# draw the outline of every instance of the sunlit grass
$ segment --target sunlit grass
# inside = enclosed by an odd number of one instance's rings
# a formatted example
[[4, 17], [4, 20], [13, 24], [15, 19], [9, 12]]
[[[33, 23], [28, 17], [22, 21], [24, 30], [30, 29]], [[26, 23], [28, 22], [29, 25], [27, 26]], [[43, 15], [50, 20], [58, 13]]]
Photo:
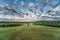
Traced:
[[26, 25], [22, 26], [12, 27], [1, 27], [0, 30], [0, 40], [60, 40], [60, 28], [49, 27], [45, 26], [36, 25], [24, 26]]

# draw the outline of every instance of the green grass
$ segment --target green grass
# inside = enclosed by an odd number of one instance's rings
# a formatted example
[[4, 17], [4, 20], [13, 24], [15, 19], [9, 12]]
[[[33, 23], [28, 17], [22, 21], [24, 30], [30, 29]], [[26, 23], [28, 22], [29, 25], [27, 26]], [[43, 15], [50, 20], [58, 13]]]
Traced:
[[27, 26], [23, 26], [11, 27], [0, 27], [0, 40], [60, 40], [60, 28], [52, 27], [42, 26], [38, 25], [40, 26], [36, 25], [32, 25], [28, 27]]

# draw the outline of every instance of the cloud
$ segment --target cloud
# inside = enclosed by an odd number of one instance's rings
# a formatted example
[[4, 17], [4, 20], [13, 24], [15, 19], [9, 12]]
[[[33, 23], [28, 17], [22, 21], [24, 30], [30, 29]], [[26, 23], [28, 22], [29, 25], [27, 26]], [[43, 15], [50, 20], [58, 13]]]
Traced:
[[1, 4], [0, 7], [1, 8], [9, 8], [10, 9], [9, 5], [6, 3], [5, 4]]
[[47, 2], [50, 0], [45, 0]]
[[60, 5], [58, 6], [54, 9], [52, 10], [55, 11], [59, 11], [60, 9]]
[[0, 5], [0, 8], [5, 8], [5, 5]]
[[35, 5], [35, 4], [31, 2], [31, 4], [30, 2], [28, 6], [30, 7], [34, 7]]
[[24, 6], [25, 4], [22, 0], [20, 3], [21, 6]]
[[8, 7], [9, 6], [6, 2], [4, 5]]
[[15, 0], [14, 3], [15, 4], [17, 4], [18, 0]]
[[53, 16], [55, 19], [55, 17], [60, 18], [60, 16]]
[[46, 13], [44, 13], [40, 16], [42, 17], [43, 16], [52, 17], [52, 16]]

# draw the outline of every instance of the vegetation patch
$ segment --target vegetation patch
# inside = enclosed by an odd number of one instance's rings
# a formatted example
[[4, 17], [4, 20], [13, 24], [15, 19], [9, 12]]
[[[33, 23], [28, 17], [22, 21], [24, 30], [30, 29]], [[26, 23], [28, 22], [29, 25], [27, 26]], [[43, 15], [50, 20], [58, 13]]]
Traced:
[[43, 29], [39, 28], [26, 28], [16, 33], [12, 36], [11, 40], [57, 40], [55, 39], [56, 37], [52, 34], [51, 34], [50, 30]]
[[53, 27], [60, 27], [60, 21], [38, 21], [34, 22], [34, 25], [42, 25], [47, 26], [50, 27], [48, 26]]
[[0, 27], [9, 27], [18, 26], [22, 26], [23, 24], [24, 23], [16, 22], [8, 22], [4, 21], [6, 22], [0, 22]]

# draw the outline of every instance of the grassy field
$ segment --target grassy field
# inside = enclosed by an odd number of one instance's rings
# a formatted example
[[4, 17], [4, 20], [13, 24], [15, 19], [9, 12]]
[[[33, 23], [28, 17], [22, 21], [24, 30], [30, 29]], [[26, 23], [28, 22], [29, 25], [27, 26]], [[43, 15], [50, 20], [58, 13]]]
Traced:
[[52, 27], [42, 26], [38, 25], [40, 26], [36, 25], [30, 25], [29, 27], [27, 26], [23, 26], [11, 27], [0, 27], [0, 40], [60, 40], [60, 28]]

